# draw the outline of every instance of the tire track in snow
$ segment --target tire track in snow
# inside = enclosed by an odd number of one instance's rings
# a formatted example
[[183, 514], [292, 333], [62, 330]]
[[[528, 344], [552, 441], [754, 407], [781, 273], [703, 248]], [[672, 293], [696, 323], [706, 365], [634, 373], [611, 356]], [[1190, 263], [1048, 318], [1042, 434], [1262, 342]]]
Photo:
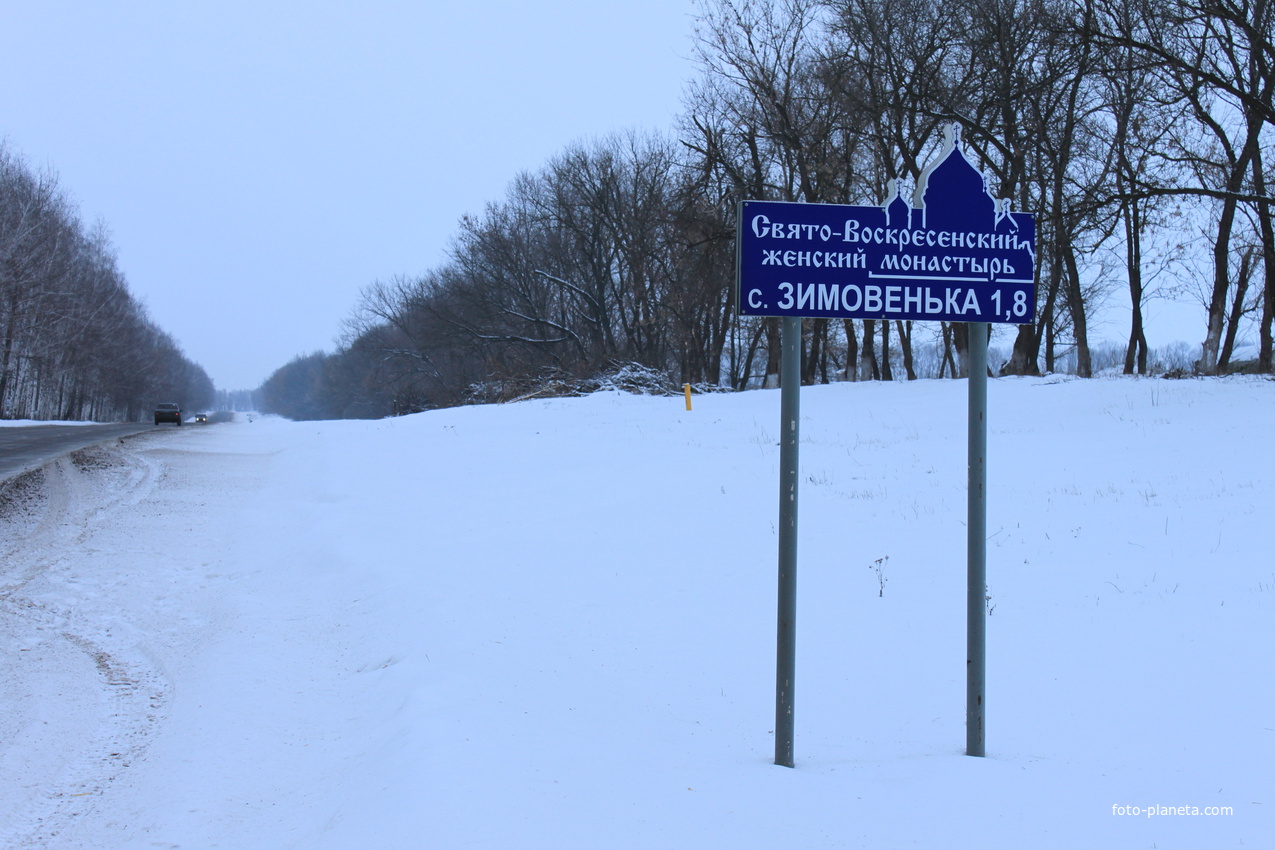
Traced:
[[[44, 848], [74, 822], [93, 810], [98, 799], [121, 772], [141, 757], [170, 697], [170, 688], [156, 669], [99, 621], [103, 610], [93, 603], [75, 575], [75, 554], [92, 548], [94, 531], [123, 509], [149, 496], [161, 474], [158, 463], [119, 444], [81, 450], [9, 482], [0, 492], [0, 647], [5, 657], [16, 659], [1, 682], [0, 771], [16, 780], [16, 799], [0, 799], [0, 847]], [[57, 694], [56, 705], [42, 704], [37, 695]]]

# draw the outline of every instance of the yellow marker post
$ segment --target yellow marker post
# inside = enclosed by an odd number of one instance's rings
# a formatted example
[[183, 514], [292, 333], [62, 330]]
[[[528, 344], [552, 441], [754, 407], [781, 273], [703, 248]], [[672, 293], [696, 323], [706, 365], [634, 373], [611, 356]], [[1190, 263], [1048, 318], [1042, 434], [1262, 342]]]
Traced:
[[691, 385], [688, 383], [684, 385], [684, 389], [686, 405], [686, 411], [692, 411], [691, 390]]

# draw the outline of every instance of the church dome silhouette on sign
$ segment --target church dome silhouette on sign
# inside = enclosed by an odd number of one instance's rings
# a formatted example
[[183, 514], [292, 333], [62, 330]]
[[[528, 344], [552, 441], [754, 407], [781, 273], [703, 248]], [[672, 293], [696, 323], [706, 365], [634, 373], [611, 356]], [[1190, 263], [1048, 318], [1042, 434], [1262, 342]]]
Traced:
[[925, 168], [919, 178], [913, 200], [913, 206], [921, 211], [922, 227], [933, 230], [960, 230], [987, 233], [996, 232], [1003, 220], [1008, 220], [1011, 229], [1017, 229], [1012, 217], [1007, 214], [1009, 201], [1001, 202], [990, 193], [984, 176], [964, 155], [955, 126], [949, 125], [944, 128], [945, 142], [939, 157]]

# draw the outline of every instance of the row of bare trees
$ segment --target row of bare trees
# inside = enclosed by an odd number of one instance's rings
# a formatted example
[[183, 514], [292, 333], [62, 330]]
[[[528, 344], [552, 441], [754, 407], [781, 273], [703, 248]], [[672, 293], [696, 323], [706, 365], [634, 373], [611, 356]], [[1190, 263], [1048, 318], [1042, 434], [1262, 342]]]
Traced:
[[[477, 398], [507, 397], [548, 374], [596, 372], [632, 360], [685, 381], [743, 387], [768, 381], [780, 371], [777, 322], [734, 315], [734, 210], [741, 199], [879, 204], [889, 180], [912, 186], [941, 143], [941, 126], [954, 123], [1000, 195], [1038, 216], [1036, 323], [1010, 328], [1002, 373], [1033, 374], [1069, 366], [1084, 377], [1096, 371], [1091, 339], [1095, 312], [1112, 300], [1130, 304], [1125, 373], [1152, 369], [1145, 311], [1152, 298], [1196, 299], [1204, 319], [1195, 369], [1205, 375], [1225, 372], [1244, 337], [1258, 336], [1256, 368], [1271, 371], [1275, 262], [1267, 185], [1271, 160], [1274, 0], [700, 0], [695, 38], [699, 75], [689, 87], [677, 139], [630, 133], [571, 147], [538, 172], [517, 177], [503, 200], [461, 223], [448, 264], [422, 275], [374, 283], [364, 291], [337, 354], [303, 357], [280, 372], [310, 375], [303, 383], [326, 415], [381, 415]], [[805, 322], [803, 381], [965, 374], [966, 325], [817, 319]]]
[[173, 401], [192, 408], [211, 405], [215, 389], [203, 369], [187, 359], [173, 339], [148, 319], [144, 307], [131, 296], [103, 226], [86, 229], [53, 174], [35, 172], [14, 152], [0, 143], [0, 419], [139, 420], [150, 414], [157, 401]]
[[[689, 117], [697, 153], [729, 174], [744, 195], [816, 202], [873, 203], [888, 180], [915, 181], [937, 145], [939, 124], [955, 123], [1004, 197], [1039, 216], [1038, 321], [1018, 327], [1006, 373], [1026, 374], [1055, 369], [1062, 346], [1073, 354], [1078, 374], [1092, 375], [1089, 318], [1115, 286], [1128, 289], [1131, 314], [1125, 372], [1147, 372], [1148, 349], [1143, 311], [1149, 296], [1200, 298], [1207, 324], [1197, 368], [1208, 375], [1226, 368], [1245, 318], [1261, 310], [1259, 368], [1270, 372], [1274, 273], [1267, 192], [1273, 91], [1272, 5], [1266, 0], [857, 0], [754, 2], [716, 2], [705, 9], [699, 38], [705, 74]], [[943, 331], [962, 346], [960, 325]], [[846, 326], [844, 340], [854, 347], [854, 328]], [[905, 347], [911, 331], [902, 325], [898, 336]]]
[[538, 172], [517, 177], [502, 200], [461, 221], [448, 265], [425, 274], [377, 282], [367, 287], [345, 328], [344, 343], [337, 355], [311, 354], [288, 363], [262, 386], [265, 409], [337, 416], [373, 416], [415, 411], [425, 407], [519, 394], [534, 381], [593, 374], [630, 363], [644, 364], [694, 382], [719, 382], [732, 325], [733, 209], [731, 198], [704, 192], [704, 175], [686, 167], [683, 147], [657, 136], [631, 133], [567, 149]]

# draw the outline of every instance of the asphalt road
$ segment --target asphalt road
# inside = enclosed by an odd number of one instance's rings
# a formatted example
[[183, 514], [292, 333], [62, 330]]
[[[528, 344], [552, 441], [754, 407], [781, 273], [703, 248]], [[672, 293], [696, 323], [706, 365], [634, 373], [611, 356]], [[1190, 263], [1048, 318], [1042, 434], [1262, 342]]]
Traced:
[[76, 450], [102, 442], [162, 427], [178, 427], [169, 425], [161, 426], [139, 423], [96, 425], [42, 425], [15, 427], [0, 427], [0, 480], [8, 479]]

